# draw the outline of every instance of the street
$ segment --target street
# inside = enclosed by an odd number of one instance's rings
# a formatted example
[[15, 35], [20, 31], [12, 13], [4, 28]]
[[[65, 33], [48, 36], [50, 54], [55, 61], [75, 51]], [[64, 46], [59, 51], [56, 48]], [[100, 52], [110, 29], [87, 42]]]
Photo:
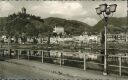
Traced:
[[0, 61], [0, 77], [6, 79], [42, 79], [46, 80], [47, 79], [51, 80], [56, 79], [68, 79], [73, 80], [73, 77], [65, 77], [61, 75], [53, 74], [52, 73], [41, 70], [35, 68], [22, 65], [19, 65], [15, 64], [2, 61]]

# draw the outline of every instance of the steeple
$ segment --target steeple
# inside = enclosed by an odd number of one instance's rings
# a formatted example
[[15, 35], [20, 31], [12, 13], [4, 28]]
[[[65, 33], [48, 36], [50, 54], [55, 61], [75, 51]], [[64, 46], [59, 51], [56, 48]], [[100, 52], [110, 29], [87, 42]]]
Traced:
[[23, 7], [22, 9], [22, 13], [25, 14], [26, 14], [26, 8]]

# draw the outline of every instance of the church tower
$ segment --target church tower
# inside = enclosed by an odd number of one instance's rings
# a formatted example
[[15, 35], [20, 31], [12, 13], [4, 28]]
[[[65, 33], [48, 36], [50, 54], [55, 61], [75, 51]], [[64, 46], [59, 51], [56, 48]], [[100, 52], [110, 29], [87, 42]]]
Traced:
[[26, 8], [23, 7], [22, 9], [22, 13], [25, 14], [26, 14]]

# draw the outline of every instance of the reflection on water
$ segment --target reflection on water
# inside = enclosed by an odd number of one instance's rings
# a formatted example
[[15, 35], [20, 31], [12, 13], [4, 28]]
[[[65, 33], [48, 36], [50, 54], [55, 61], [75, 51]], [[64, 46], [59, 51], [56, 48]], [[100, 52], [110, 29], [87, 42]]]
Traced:
[[99, 57], [97, 55], [99, 54], [94, 54], [94, 52], [88, 51], [73, 51], [69, 50], [71, 51], [63, 50], [37, 50], [23, 49], [12, 49], [9, 51], [5, 49], [2, 50], [1, 48], [0, 52], [0, 56], [4, 56], [8, 57], [9, 56], [14, 57], [19, 55], [23, 55], [36, 56], [40, 56], [41, 58], [43, 52], [44, 57], [60, 57], [61, 55], [75, 58], [80, 58], [80, 59], [84, 58], [84, 54], [85, 56], [86, 54], [87, 58], [93, 59], [97, 59]]
[[99, 62], [102, 59], [98, 57], [97, 54], [92, 54], [92, 52], [90, 51], [73, 51], [69, 50], [71, 51], [67, 50], [38, 50], [22, 49], [11, 49], [10, 51], [3, 49], [5, 50], [1, 50], [0, 54], [2, 55], [0, 56], [4, 56], [7, 59], [24, 59], [37, 61], [42, 62], [55, 64], [69, 66], [81, 68], [85, 67], [84, 66], [84, 55], [86, 55], [86, 60], [91, 61]]

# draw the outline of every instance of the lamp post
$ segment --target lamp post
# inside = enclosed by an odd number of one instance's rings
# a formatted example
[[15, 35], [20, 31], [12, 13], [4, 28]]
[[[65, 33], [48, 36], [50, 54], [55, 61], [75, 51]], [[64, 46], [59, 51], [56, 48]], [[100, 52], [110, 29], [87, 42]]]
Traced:
[[104, 20], [105, 24], [104, 29], [105, 30], [104, 35], [105, 36], [104, 39], [105, 39], [104, 44], [104, 68], [103, 75], [107, 75], [107, 37], [106, 33], [107, 35], [107, 30], [106, 29], [108, 25], [108, 21], [109, 15], [113, 14], [116, 10], [117, 5], [115, 4], [108, 5], [106, 4], [103, 4], [99, 5], [99, 7], [95, 8], [97, 13], [99, 16], [102, 15], [103, 15]]

